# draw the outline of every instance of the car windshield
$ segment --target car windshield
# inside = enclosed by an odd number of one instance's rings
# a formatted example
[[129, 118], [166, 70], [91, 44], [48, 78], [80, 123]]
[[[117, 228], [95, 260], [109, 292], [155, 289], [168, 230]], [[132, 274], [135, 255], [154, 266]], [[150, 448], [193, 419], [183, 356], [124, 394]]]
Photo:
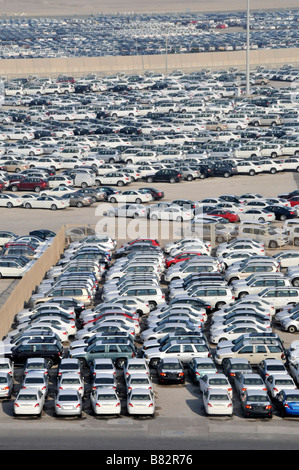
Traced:
[[61, 370], [77, 370], [78, 368], [78, 364], [74, 364], [70, 363], [71, 364], [61, 364], [60, 367]]
[[268, 396], [260, 395], [253, 395], [249, 397], [249, 401], [252, 402], [267, 402], [269, 401], [267, 397]]
[[97, 399], [100, 400], [106, 401], [118, 399], [117, 398], [114, 394], [98, 394]]
[[130, 400], [133, 401], [150, 401], [151, 399], [150, 395], [146, 394], [135, 394], [131, 396]]
[[164, 369], [178, 370], [182, 368], [180, 364], [178, 363], [164, 363], [163, 366]]
[[220, 401], [230, 401], [229, 397], [227, 395], [223, 394], [212, 394], [209, 396], [209, 400]]
[[43, 378], [42, 377], [40, 378], [35, 377], [33, 378], [27, 377], [25, 381], [26, 386], [28, 384], [43, 384], [44, 382]]
[[226, 379], [224, 378], [214, 378], [209, 380], [209, 385], [227, 385], [228, 383]]
[[285, 371], [285, 369], [284, 365], [268, 365], [267, 367], [267, 371]]
[[235, 371], [242, 371], [251, 370], [251, 368], [250, 364], [237, 364], [233, 365], [232, 369]]
[[244, 384], [247, 385], [262, 385], [263, 383], [263, 382], [261, 378], [248, 378], [244, 379]]
[[199, 369], [210, 370], [214, 370], [215, 368], [216, 367], [212, 364], [197, 364], [197, 368]]
[[281, 379], [276, 379], [275, 381], [275, 385], [289, 385], [293, 386], [294, 384], [292, 380], [292, 379], [283, 378]]
[[34, 401], [32, 400], [36, 401], [38, 398], [36, 394], [21, 394], [20, 396], [19, 394], [18, 401], [22, 400], [20, 401]]
[[114, 384], [114, 382], [113, 378], [99, 378], [95, 379], [94, 383], [95, 385], [98, 384]]
[[76, 402], [78, 401], [78, 397], [77, 395], [73, 395], [69, 394], [71, 395], [62, 395], [59, 397], [59, 401], [64, 402], [72, 402], [70, 401]]
[[10, 368], [8, 364], [0, 364], [0, 369], [10, 369]]
[[95, 370], [113, 370], [113, 365], [111, 364], [98, 364], [95, 366]]
[[297, 394], [290, 394], [286, 395], [286, 400], [290, 402], [291, 401], [293, 401], [298, 402], [299, 400], [299, 395]]
[[149, 382], [147, 378], [133, 378], [130, 383], [131, 384], [148, 384]]
[[7, 379], [4, 377], [0, 377], [0, 383], [3, 383], [1, 384], [6, 383], [7, 383]]
[[128, 366], [128, 370], [144, 370], [146, 369], [146, 365], [144, 364], [133, 364], [135, 365]]
[[80, 384], [80, 380], [75, 378], [63, 378], [61, 382], [61, 383], [65, 385], [66, 384]]

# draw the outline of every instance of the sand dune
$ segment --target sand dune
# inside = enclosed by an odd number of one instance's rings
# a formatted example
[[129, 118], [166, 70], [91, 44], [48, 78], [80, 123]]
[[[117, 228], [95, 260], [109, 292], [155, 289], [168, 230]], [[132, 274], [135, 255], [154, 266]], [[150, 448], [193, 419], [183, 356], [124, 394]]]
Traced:
[[[7, 15], [51, 16], [72, 15], [87, 15], [98, 12], [113, 13], [122, 12], [184, 12], [188, 11], [195, 12], [222, 11], [239, 11], [246, 10], [247, 4], [246, 0], [229, 0], [224, 2], [223, 0], [187, 0], [183, 1], [179, 0], [152, 0], [149, 2], [145, 0], [90, 0], [86, 3], [81, 0], [64, 0], [60, 2], [56, 0], [0, 0], [0, 15]], [[260, 9], [262, 3], [262, 9], [298, 8], [298, 0], [286, 0], [285, 4], [282, 4], [281, 0], [264, 0], [261, 2], [258, 0], [250, 0], [250, 9]]]

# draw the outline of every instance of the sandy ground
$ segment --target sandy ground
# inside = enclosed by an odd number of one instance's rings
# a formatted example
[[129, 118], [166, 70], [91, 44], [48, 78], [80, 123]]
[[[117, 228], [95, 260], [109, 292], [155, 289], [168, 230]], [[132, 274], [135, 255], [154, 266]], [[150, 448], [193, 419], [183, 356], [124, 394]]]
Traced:
[[[0, 15], [21, 15], [40, 16], [47, 15], [51, 16], [72, 15], [87, 15], [98, 12], [112, 13], [125, 12], [191, 12], [226, 11], [239, 11], [247, 9], [247, 0], [234, 0], [224, 2], [220, 0], [187, 0], [184, 2], [177, 0], [152, 0], [148, 2], [144, 0], [89, 0], [87, 3], [80, 0], [65, 0], [62, 2], [55, 0], [31, 0], [27, 1], [13, 0], [0, 0]], [[263, 0], [262, 5], [263, 9], [298, 8], [298, 0], [288, 0], [283, 4], [278, 0]], [[260, 9], [262, 3], [257, 0], [250, 0], [250, 6], [251, 10]]]

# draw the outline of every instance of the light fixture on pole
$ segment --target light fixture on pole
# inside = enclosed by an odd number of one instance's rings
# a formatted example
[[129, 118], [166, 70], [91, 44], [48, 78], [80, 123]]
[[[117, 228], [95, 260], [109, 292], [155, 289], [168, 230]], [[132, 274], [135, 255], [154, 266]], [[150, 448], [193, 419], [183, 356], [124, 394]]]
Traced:
[[246, 95], [249, 96], [250, 94], [250, 60], [249, 56], [250, 46], [250, 28], [249, 9], [249, 0], [247, 0], [247, 38], [246, 57]]

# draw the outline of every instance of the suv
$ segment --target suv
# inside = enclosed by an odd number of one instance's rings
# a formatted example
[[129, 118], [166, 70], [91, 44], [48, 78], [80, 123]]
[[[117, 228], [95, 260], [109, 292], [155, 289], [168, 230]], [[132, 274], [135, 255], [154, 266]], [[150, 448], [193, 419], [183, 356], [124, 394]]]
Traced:
[[210, 357], [210, 350], [209, 346], [205, 343], [201, 344], [176, 340], [178, 341], [171, 341], [160, 348], [151, 348], [147, 350], [144, 356], [147, 362], [152, 367], [157, 367], [159, 363], [162, 359], [171, 358], [178, 358], [183, 364], [187, 364], [193, 357]]
[[70, 353], [70, 357], [79, 359], [83, 367], [89, 366], [95, 359], [106, 358], [110, 358], [115, 364], [118, 368], [122, 368], [128, 358], [135, 357], [135, 348], [129, 343], [126, 344], [114, 343], [103, 344], [102, 342], [98, 343], [97, 342], [86, 348], [78, 348], [74, 350]]
[[263, 242], [267, 247], [272, 248], [276, 248], [280, 246], [283, 246], [289, 243], [289, 237], [278, 232], [274, 229], [266, 226], [264, 227], [258, 227], [254, 224], [250, 225], [244, 224], [240, 224], [239, 232], [239, 236], [250, 237], [254, 238], [255, 240]]
[[5, 354], [5, 357], [9, 357], [15, 365], [16, 364], [24, 365], [28, 358], [35, 358], [33, 357], [45, 358], [48, 368], [51, 368], [55, 363], [55, 365], [59, 363], [62, 357], [63, 353], [63, 347], [60, 342], [48, 343], [44, 343], [32, 344], [29, 339], [11, 349], [10, 353]]
[[36, 177], [28, 177], [21, 180], [15, 181], [12, 182], [8, 188], [9, 190], [16, 191], [23, 191], [27, 190], [32, 191], [39, 192], [43, 190], [49, 189], [49, 186], [48, 181], [46, 181], [40, 178]]
[[151, 175], [146, 175], [145, 179], [148, 183], [157, 182], [164, 182], [175, 183], [180, 182], [182, 178], [182, 175], [179, 171], [170, 169], [162, 169]]
[[238, 344], [231, 348], [225, 348], [217, 350], [215, 357], [215, 363], [218, 365], [223, 365], [228, 360], [232, 358], [240, 358], [247, 359], [251, 365], [255, 365], [259, 364], [263, 360], [269, 358], [278, 359], [286, 363], [286, 354], [284, 348], [278, 341], [273, 344], [273, 340], [264, 340], [260, 341], [256, 340], [255, 342], [245, 340], [245, 341]]

